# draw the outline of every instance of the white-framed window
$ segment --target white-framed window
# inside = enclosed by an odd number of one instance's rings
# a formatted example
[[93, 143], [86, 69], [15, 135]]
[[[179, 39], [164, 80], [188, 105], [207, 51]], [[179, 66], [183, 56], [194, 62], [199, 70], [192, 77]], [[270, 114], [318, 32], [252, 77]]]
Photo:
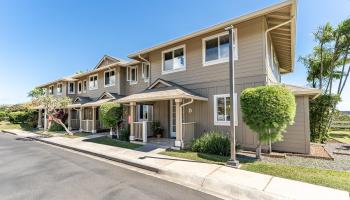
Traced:
[[86, 93], [87, 91], [87, 80], [84, 80], [83, 83], [83, 93]]
[[75, 94], [75, 82], [69, 82], [68, 85], [68, 94]]
[[54, 93], [54, 86], [52, 85], [50, 86], [49, 87], [49, 95], [53, 95]]
[[153, 115], [153, 106], [151, 105], [137, 105], [137, 118], [139, 122], [144, 121], [152, 121]]
[[[205, 66], [222, 63], [230, 61], [229, 60], [229, 34], [226, 32], [224, 32], [219, 34], [207, 37], [202, 39], [202, 45], [203, 53], [202, 51], [203, 62], [203, 66]], [[234, 29], [233, 45], [234, 59], [236, 60], [238, 59], [237, 40], [237, 29]]]
[[150, 67], [149, 63], [147, 63], [143, 62], [142, 65], [142, 78], [143, 78], [145, 82], [148, 82], [149, 81], [150, 73]]
[[79, 91], [77, 91], [79, 95], [80, 93], [81, 95], [83, 88], [82, 81], [79, 81], [78, 84], [77, 90]]
[[116, 75], [115, 70], [108, 70], [110, 71], [105, 71], [104, 74], [104, 86], [107, 87], [114, 86], [116, 81]]
[[[230, 110], [231, 112], [230, 105], [230, 95], [228, 94], [220, 94], [218, 95], [214, 95], [214, 125], [229, 126], [230, 124]], [[234, 102], [235, 126], [239, 125], [238, 124], [238, 123], [237, 116], [238, 118], [237, 111], [237, 94], [234, 94]]]
[[63, 84], [62, 83], [58, 83], [57, 86], [57, 95], [62, 95], [63, 89]]
[[89, 78], [89, 90], [94, 90], [98, 89], [98, 76], [96, 73], [95, 75], [91, 75]]
[[127, 80], [129, 83], [130, 84], [136, 84], [138, 80], [138, 73], [137, 66], [128, 66], [127, 69]]
[[174, 48], [163, 51], [162, 52], [162, 74], [166, 74], [175, 72], [182, 71], [186, 70], [186, 50], [185, 45], [180, 45], [182, 46], [174, 47]]

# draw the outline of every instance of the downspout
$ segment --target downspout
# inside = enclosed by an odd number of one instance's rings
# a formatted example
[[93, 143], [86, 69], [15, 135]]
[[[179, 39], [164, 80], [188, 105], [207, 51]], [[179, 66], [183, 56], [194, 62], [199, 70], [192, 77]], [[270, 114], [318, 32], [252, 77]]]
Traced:
[[[192, 99], [191, 97], [190, 101], [181, 105], [180, 106], [180, 119], [181, 125], [180, 130], [181, 144], [184, 145], [183, 140], [183, 123], [182, 125], [183, 121], [182, 116], [183, 116], [182, 114], [183, 112], [183, 108], [188, 105], [192, 104], [194, 101], [193, 97]], [[182, 147], [183, 149], [183, 146]]]
[[139, 59], [140, 59], [147, 63], [149, 66], [149, 74], [148, 87], [150, 86], [151, 78], [151, 65], [150, 61], [149, 61], [141, 56], [141, 54], [138, 55]]
[[[270, 28], [265, 31], [265, 64], [267, 67], [268, 54], [268, 32], [272, 31], [273, 30], [283, 26], [289, 23], [291, 23], [294, 18], [294, 16], [289, 20], [287, 21], [275, 26]], [[271, 67], [271, 64], [269, 60], [269, 65], [268, 67]]]

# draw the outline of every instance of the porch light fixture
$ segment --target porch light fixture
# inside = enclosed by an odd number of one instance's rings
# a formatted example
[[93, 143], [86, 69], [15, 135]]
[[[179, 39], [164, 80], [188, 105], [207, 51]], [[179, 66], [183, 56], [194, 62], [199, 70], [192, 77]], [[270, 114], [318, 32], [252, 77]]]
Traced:
[[235, 124], [234, 101], [235, 86], [234, 73], [234, 57], [233, 46], [234, 29], [233, 25], [229, 26], [224, 29], [229, 32], [229, 72], [230, 100], [230, 130], [231, 154], [230, 159], [227, 163], [227, 166], [235, 168], [239, 168], [239, 162], [236, 158], [236, 141], [235, 128]]

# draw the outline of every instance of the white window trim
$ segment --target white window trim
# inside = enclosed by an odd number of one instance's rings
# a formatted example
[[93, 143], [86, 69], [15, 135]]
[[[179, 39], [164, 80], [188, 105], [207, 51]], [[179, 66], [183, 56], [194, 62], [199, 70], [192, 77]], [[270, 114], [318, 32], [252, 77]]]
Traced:
[[[127, 71], [127, 81], [128, 81], [130, 85], [133, 85], [138, 83], [138, 66], [128, 66]], [[130, 72], [130, 77], [131, 79], [131, 70], [134, 69], [136, 70], [136, 72], [135, 76], [136, 80], [133, 80], [129, 79], [128, 76]]]
[[[62, 95], [63, 92], [63, 83], [58, 83], [57, 85], [56, 92], [57, 90], [57, 95]], [[57, 86], [61, 85], [62, 87], [61, 86], [61, 91], [60, 93], [58, 89], [60, 88]]]
[[[173, 48], [162, 51], [162, 61], [161, 59], [162, 65], [162, 75], [169, 74], [177, 72], [186, 71], [186, 46], [185, 44], [183, 45], [177, 46]], [[164, 71], [164, 54], [170, 52], [170, 51], [175, 52], [173, 51], [181, 48], [183, 48], [184, 54], [184, 66], [181, 68], [173, 70]]]
[[[228, 97], [230, 97], [230, 94], [218, 94], [213, 96], [214, 104], [214, 125], [219, 126], [230, 126], [230, 121], [217, 121], [217, 98]], [[234, 102], [233, 100], [234, 106], [234, 122], [235, 126], [238, 126], [238, 121], [237, 104], [237, 93], [234, 93]], [[226, 101], [225, 102], [226, 104]], [[226, 108], [225, 109], [226, 111]]]
[[[75, 94], [75, 85], [76, 87], [75, 82], [68, 82], [68, 88], [67, 86], [68, 94]], [[70, 84], [73, 83], [73, 92], [70, 91]]]
[[[86, 80], [83, 80], [82, 87], [82, 91], [83, 93], [87, 93], [88, 84], [88, 80], [84, 79]], [[84, 82], [86, 82], [86, 86], [84, 89]]]
[[[92, 74], [94, 75], [90, 75], [88, 81], [88, 86], [89, 90], [97, 90], [98, 88], [98, 74]], [[90, 87], [90, 78], [93, 77], [94, 77], [97, 76], [97, 83], [95, 87], [93, 88]]]
[[[50, 85], [48, 91], [49, 96], [50, 95], [54, 95], [54, 85]], [[52, 89], [50, 93], [50, 88], [52, 88]]]
[[114, 71], [115, 80], [115, 82], [117, 77], [116, 76], [116, 70], [114, 69], [106, 71], [104, 73], [104, 85], [105, 89], [107, 87], [115, 86], [115, 83], [106, 85], [105, 82], [105, 74], [110, 72]]
[[[211, 61], [205, 61], [206, 56], [205, 52], [206, 54], [206, 43], [205, 43], [206, 41], [214, 38], [218, 38], [221, 36], [227, 35], [230, 33], [226, 32], [223, 32], [221, 33], [203, 38], [202, 41], [202, 63], [204, 67], [207, 66], [223, 63], [229, 62], [229, 57], [227, 58], [223, 58]], [[238, 47], [237, 32], [237, 28], [236, 28], [233, 30], [234, 34], [234, 38], [235, 44], [234, 42], [235, 49], [234, 56], [234, 60], [238, 60]], [[220, 48], [218, 48], [219, 50], [220, 51]], [[220, 52], [218, 53], [220, 54]]]
[[[150, 76], [150, 64], [148, 63], [142, 62], [141, 67], [142, 65], [142, 77], [144, 80], [144, 82], [149, 82]], [[148, 66], [149, 70], [148, 68], [148, 74], [149, 72], [148, 77], [145, 77], [145, 69], [144, 71], [145, 66]]]
[[[79, 81], [77, 87], [77, 93], [80, 94], [82, 93], [83, 89], [83, 82], [81, 81]], [[81, 84], [81, 91], [79, 91], [79, 84]]]

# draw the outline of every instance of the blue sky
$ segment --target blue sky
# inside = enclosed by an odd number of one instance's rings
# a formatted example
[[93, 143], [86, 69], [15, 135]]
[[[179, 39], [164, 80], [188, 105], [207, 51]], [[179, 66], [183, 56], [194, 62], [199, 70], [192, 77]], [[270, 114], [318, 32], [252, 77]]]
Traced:
[[[58, 1], [36, 0], [0, 0], [0, 104], [17, 103], [27, 101], [27, 92], [37, 85], [83, 70], [92, 69], [104, 54], [125, 58], [128, 54], [209, 26], [265, 7], [282, 1], [278, 0], [176, 0], [177, 5], [172, 5], [169, 1], [157, 0], [139, 1], [135, 0], [121, 1], [89, 1], [77, 0], [73, 1], [63, 0]], [[314, 44], [312, 33], [317, 27], [328, 21], [334, 24], [350, 16], [350, 0], [299, 0], [298, 5], [296, 58], [310, 52]], [[295, 72], [282, 77], [283, 82], [306, 86], [306, 71], [300, 63], [296, 63]], [[344, 92], [343, 101], [338, 108], [344, 110], [350, 110], [350, 82]]]

